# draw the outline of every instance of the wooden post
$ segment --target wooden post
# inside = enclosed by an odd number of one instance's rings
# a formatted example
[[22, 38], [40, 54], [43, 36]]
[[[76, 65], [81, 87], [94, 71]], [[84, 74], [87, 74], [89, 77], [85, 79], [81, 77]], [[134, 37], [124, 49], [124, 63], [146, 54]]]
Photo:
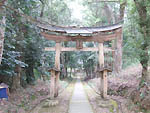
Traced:
[[104, 70], [103, 73], [102, 78], [103, 80], [102, 85], [103, 83], [102, 89], [103, 87], [102, 92], [102, 97], [105, 98], [107, 97], [107, 70]]
[[[103, 75], [100, 75], [100, 80], [101, 88], [100, 89], [102, 98], [106, 98], [107, 96], [107, 71], [104, 71], [102, 74]], [[103, 43], [99, 43], [99, 47], [98, 45], [99, 51], [99, 64], [100, 68], [104, 68], [104, 50]], [[102, 73], [98, 73], [100, 74], [101, 74]]]
[[[60, 56], [61, 48], [61, 44], [56, 42], [56, 48], [55, 46], [56, 51], [55, 58], [55, 67], [60, 70]], [[55, 73], [55, 95], [53, 96], [57, 97], [58, 96], [59, 84], [59, 80], [60, 72], [56, 72], [58, 73]]]
[[100, 67], [104, 67], [104, 50], [103, 43], [99, 43], [98, 47], [99, 49], [99, 65]]
[[83, 49], [83, 41], [81, 40], [77, 40], [76, 43], [76, 48], [79, 49]]
[[51, 76], [50, 89], [50, 98], [53, 99], [54, 99], [55, 89], [55, 71], [53, 70], [51, 70]]

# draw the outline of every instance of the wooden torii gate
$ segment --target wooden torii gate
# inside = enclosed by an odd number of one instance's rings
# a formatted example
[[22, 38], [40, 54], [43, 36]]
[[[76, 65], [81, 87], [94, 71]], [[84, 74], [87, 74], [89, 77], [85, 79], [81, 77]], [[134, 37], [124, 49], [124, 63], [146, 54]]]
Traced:
[[[122, 33], [122, 24], [115, 24], [110, 26], [100, 27], [83, 27], [79, 28], [71, 27], [65, 27], [53, 26], [42, 24], [38, 24], [38, 28], [39, 27], [44, 30], [41, 33], [42, 36], [49, 40], [55, 41], [56, 43], [55, 47], [46, 47], [45, 50], [48, 51], [56, 51], [55, 58], [55, 67], [52, 69], [50, 69], [51, 75], [50, 94], [50, 98], [54, 99], [53, 98], [58, 96], [58, 90], [60, 71], [60, 55], [61, 51], [98, 51], [99, 53], [99, 63], [100, 67], [104, 67], [104, 52], [107, 51], [116, 51], [111, 49], [113, 48], [105, 48], [103, 44], [106, 41], [111, 41], [115, 39], [120, 38]], [[100, 71], [103, 72], [103, 73], [101, 77], [101, 94], [103, 98], [106, 98], [107, 96], [107, 69], [104, 68]], [[65, 42], [67, 41], [75, 41], [76, 43], [76, 48], [68, 47], [61, 47], [61, 42]], [[87, 47], [83, 47], [83, 42], [95, 42], [99, 43], [98, 47], [90, 47], [92, 48]]]

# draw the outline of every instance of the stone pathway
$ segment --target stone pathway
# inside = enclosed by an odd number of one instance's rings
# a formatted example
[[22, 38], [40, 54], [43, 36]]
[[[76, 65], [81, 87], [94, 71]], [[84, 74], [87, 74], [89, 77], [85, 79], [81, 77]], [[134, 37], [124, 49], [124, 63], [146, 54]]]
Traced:
[[70, 102], [69, 113], [93, 113], [92, 108], [88, 100], [84, 90], [83, 87], [82, 83], [81, 83], [80, 79], [78, 79], [75, 85], [75, 87], [72, 98]]

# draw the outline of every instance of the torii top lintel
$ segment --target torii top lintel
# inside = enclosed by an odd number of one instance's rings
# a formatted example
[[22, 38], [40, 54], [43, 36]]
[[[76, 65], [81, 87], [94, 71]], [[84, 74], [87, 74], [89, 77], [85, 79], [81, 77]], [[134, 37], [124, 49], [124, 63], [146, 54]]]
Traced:
[[41, 35], [45, 37], [46, 39], [51, 40], [58, 42], [71, 41], [77, 41], [92, 42], [100, 42], [100, 43], [105, 41], [109, 41], [114, 39], [118, 37], [122, 34], [122, 24], [120, 23], [109, 26], [95, 27], [66, 27], [52, 26], [43, 24], [39, 24], [37, 25], [41, 30], [42, 28]]

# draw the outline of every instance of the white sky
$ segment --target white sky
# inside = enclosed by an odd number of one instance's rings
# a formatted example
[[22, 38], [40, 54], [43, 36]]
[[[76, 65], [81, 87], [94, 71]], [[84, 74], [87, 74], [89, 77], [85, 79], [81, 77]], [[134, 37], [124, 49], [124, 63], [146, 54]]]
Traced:
[[83, 10], [85, 10], [85, 8], [82, 4], [82, 0], [76, 0], [69, 2], [67, 2], [68, 0], [66, 2], [69, 8], [72, 9], [72, 18], [78, 19], [78, 20], [82, 21], [83, 14]]

